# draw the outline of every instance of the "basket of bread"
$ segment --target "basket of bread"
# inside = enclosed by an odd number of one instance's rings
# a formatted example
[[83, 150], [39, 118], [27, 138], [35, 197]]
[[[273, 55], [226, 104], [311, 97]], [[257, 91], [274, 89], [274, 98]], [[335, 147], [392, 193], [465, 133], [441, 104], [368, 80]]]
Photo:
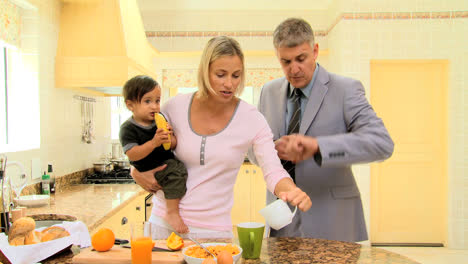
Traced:
[[4, 233], [0, 234], [0, 257], [2, 262], [7, 263], [35, 263], [73, 246], [73, 241], [71, 234], [64, 228], [59, 226], [53, 226], [36, 230], [35, 220], [29, 217], [22, 217], [14, 222], [9, 232], [8, 237], [6, 237]]
[[41, 231], [35, 230], [35, 220], [29, 217], [22, 217], [13, 223], [12, 227], [10, 230], [8, 238], [9, 244], [12, 246], [28, 245], [35, 244], [61, 238], [63, 237], [70, 236], [69, 232], [63, 228], [58, 226], [53, 226], [46, 228]]

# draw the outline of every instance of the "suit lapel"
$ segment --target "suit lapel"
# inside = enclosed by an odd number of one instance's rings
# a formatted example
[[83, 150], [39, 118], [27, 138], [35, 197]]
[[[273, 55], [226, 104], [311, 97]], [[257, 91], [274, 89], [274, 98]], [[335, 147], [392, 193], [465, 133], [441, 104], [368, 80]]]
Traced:
[[275, 89], [274, 98], [270, 101], [274, 102], [273, 101], [279, 102], [277, 106], [275, 106], [276, 111], [275, 118], [278, 122], [276, 126], [273, 126], [277, 129], [276, 130], [272, 132], [274, 133], [274, 138], [277, 139], [286, 134], [285, 115], [286, 111], [287, 97], [287, 90], [289, 82], [288, 82], [286, 78], [284, 78], [283, 83], [282, 81], [280, 89]]
[[327, 84], [329, 80], [328, 72], [321, 66], [318, 70], [318, 75], [310, 94], [308, 102], [304, 111], [304, 114], [300, 126], [299, 133], [304, 135], [310, 126], [322, 104], [324, 98], [328, 90]]

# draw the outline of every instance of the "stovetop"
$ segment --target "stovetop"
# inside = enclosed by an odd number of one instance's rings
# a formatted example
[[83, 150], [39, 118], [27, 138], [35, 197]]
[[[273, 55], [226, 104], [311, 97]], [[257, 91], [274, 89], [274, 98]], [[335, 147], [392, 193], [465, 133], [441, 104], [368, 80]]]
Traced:
[[130, 175], [130, 173], [129, 169], [121, 169], [119, 170], [115, 170], [108, 172], [105, 173], [95, 172], [86, 176], [84, 183], [89, 184], [114, 184], [119, 183], [121, 184], [136, 183]]

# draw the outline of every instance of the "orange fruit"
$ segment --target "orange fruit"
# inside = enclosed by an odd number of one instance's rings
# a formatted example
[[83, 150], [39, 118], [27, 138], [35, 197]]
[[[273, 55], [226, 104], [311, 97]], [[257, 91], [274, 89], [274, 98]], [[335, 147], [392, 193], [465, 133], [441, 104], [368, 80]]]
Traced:
[[92, 245], [95, 250], [100, 252], [107, 251], [113, 247], [115, 240], [115, 236], [112, 230], [111, 230], [107, 228], [100, 228], [91, 238], [91, 243]]
[[166, 244], [169, 249], [174, 250], [179, 250], [184, 246], [184, 242], [182, 238], [177, 235], [173, 232], [172, 232], [170, 236], [168, 238]]
[[203, 260], [202, 264], [216, 264], [216, 261], [214, 259], [210, 258], [207, 258]]
[[219, 252], [217, 256], [217, 260], [218, 264], [233, 264], [233, 258], [231, 253], [225, 250], [224, 250], [220, 252]]

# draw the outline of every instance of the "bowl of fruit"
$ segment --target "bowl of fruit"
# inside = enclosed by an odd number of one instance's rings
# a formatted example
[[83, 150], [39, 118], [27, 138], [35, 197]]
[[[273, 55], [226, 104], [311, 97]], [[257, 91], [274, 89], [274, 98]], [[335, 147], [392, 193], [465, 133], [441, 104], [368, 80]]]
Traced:
[[200, 243], [207, 249], [217, 258], [217, 262], [213, 262], [213, 257], [201, 247], [196, 245], [192, 245], [185, 248], [182, 251], [184, 259], [188, 264], [208, 264], [212, 263], [223, 264], [232, 264], [237, 262], [241, 258], [242, 250], [238, 245], [233, 244], [229, 243], [224, 243], [214, 242], [212, 243]]

